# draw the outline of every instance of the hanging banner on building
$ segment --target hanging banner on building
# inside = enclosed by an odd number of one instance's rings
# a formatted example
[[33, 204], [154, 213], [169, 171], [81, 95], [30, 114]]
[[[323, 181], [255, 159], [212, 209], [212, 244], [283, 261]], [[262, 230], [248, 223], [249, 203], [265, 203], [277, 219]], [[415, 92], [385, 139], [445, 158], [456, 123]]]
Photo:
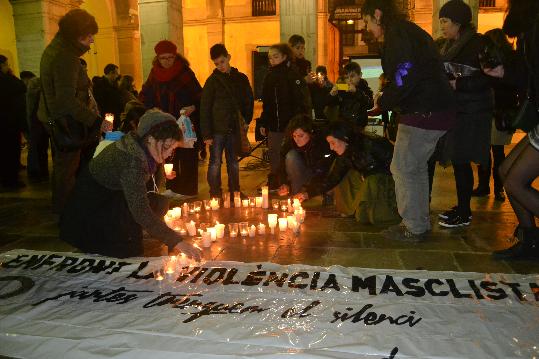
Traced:
[[269, 263], [209, 262], [192, 266], [178, 258], [173, 263], [169, 258], [135, 259], [122, 260], [88, 255], [17, 250], [0, 254], [0, 356], [27, 358], [84, 358], [95, 357], [134, 358], [287, 358], [293, 355], [300, 358], [529, 358], [539, 357], [539, 275], [525, 275], [379, 270], [335, 266], [327, 268], [302, 265], [280, 265]]

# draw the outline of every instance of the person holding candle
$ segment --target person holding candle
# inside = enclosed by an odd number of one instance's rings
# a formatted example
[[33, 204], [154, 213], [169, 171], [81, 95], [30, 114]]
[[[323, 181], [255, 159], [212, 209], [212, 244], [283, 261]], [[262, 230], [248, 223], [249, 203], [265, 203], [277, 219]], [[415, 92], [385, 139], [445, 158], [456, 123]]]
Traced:
[[344, 121], [336, 121], [329, 126], [326, 139], [331, 149], [337, 156], [330, 172], [322, 183], [316, 182], [310, 183], [305, 186], [305, 190], [295, 196], [302, 201], [314, 195], [334, 189], [336, 210], [343, 216], [354, 216], [360, 223], [379, 224], [392, 224], [400, 222], [396, 204], [394, 183], [389, 168], [393, 152], [393, 145], [385, 138], [353, 131], [352, 125]]
[[[165, 39], [156, 44], [154, 48], [156, 55], [153, 62], [151, 71], [138, 97], [148, 109], [156, 107], [178, 118], [183, 114], [191, 119], [198, 135], [200, 134], [198, 115], [202, 89], [186, 58], [179, 54], [176, 45], [172, 42]], [[174, 171], [180, 174], [172, 181], [167, 181], [167, 187], [176, 194], [187, 196], [196, 196], [198, 192], [198, 165], [197, 146], [202, 146], [198, 140], [194, 148], [176, 148], [174, 155]]]
[[[136, 133], [129, 133], [120, 140], [109, 146], [82, 171], [60, 221], [60, 238], [86, 252], [121, 258], [143, 255], [142, 229], [146, 230], [151, 236], [164, 242], [171, 249], [182, 252], [196, 260], [200, 259], [199, 250], [182, 241], [182, 237], [166, 225], [162, 218], [167, 210], [154, 205], [158, 190], [155, 174], [164, 170], [162, 165], [181, 142], [181, 133], [174, 117], [156, 109], [147, 112], [142, 116]], [[152, 183], [152, 190], [147, 190], [147, 183]]]
[[279, 167], [279, 182], [281, 184], [277, 193], [281, 196], [285, 196], [289, 194], [294, 195], [301, 191], [304, 186], [310, 182], [313, 186], [317, 183], [323, 182], [327, 175], [334, 158], [327, 142], [320, 133], [313, 130], [312, 120], [306, 114], [300, 114], [291, 119], [286, 130], [286, 136], [281, 147], [280, 158], [281, 164]]
[[113, 129], [116, 130], [120, 127], [120, 115], [124, 108], [121, 98], [121, 93], [118, 85], [118, 81], [120, 77], [119, 68], [116, 64], [107, 64], [104, 68], [104, 76], [94, 78], [93, 83], [93, 90], [94, 96], [99, 108], [100, 113], [104, 118], [107, 113], [113, 114]]

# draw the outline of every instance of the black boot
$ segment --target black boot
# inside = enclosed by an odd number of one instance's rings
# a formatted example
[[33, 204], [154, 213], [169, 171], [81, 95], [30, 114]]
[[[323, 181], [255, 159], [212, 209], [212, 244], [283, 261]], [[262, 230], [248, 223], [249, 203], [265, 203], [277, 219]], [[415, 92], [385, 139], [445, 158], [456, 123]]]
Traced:
[[478, 186], [478, 187], [473, 190], [472, 193], [472, 197], [484, 197], [489, 195], [490, 193], [490, 188], [486, 187], [486, 188]]
[[513, 259], [539, 259], [539, 229], [535, 228], [527, 228], [517, 227], [515, 235], [517, 242], [509, 248], [502, 250], [494, 251], [492, 255], [494, 259], [504, 259], [508, 260]]

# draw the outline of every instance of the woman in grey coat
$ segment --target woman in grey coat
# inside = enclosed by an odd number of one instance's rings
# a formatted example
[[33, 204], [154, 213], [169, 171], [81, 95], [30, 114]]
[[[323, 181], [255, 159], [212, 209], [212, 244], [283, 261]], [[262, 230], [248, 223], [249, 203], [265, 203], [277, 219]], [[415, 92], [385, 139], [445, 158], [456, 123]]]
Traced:
[[158, 195], [158, 185], [155, 178], [158, 171], [163, 172], [162, 165], [179, 145], [181, 140], [181, 131], [173, 116], [156, 109], [148, 111], [141, 118], [136, 132], [127, 134], [118, 141], [108, 146], [83, 169], [62, 215], [60, 223], [60, 238], [86, 252], [121, 258], [143, 255], [142, 229], [146, 230], [151, 236], [162, 241], [170, 249], [178, 250], [197, 260], [200, 260], [200, 251], [191, 245], [182, 241], [181, 236], [167, 226], [163, 220], [166, 210], [163, 206], [159, 209], [154, 200], [164, 198]]

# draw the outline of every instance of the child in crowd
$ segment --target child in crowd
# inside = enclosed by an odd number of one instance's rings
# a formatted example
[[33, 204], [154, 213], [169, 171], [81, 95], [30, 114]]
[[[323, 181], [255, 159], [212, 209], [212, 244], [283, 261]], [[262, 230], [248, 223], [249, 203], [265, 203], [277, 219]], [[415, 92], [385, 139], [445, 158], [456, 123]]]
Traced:
[[300, 35], [294, 34], [289, 38], [288, 43], [292, 51], [292, 63], [296, 66], [297, 70], [304, 79], [307, 84], [311, 84], [315, 82], [316, 78], [316, 74], [313, 73], [312, 70], [311, 62], [305, 58], [305, 39]]
[[362, 79], [362, 73], [360, 65], [355, 62], [350, 62], [344, 66], [344, 73], [347, 86], [347, 90], [339, 90], [336, 84], [329, 93], [334, 98], [329, 102], [335, 105], [338, 104], [340, 118], [345, 120], [360, 128], [364, 128], [367, 124], [368, 120], [367, 111], [373, 107], [373, 93], [366, 81]]

